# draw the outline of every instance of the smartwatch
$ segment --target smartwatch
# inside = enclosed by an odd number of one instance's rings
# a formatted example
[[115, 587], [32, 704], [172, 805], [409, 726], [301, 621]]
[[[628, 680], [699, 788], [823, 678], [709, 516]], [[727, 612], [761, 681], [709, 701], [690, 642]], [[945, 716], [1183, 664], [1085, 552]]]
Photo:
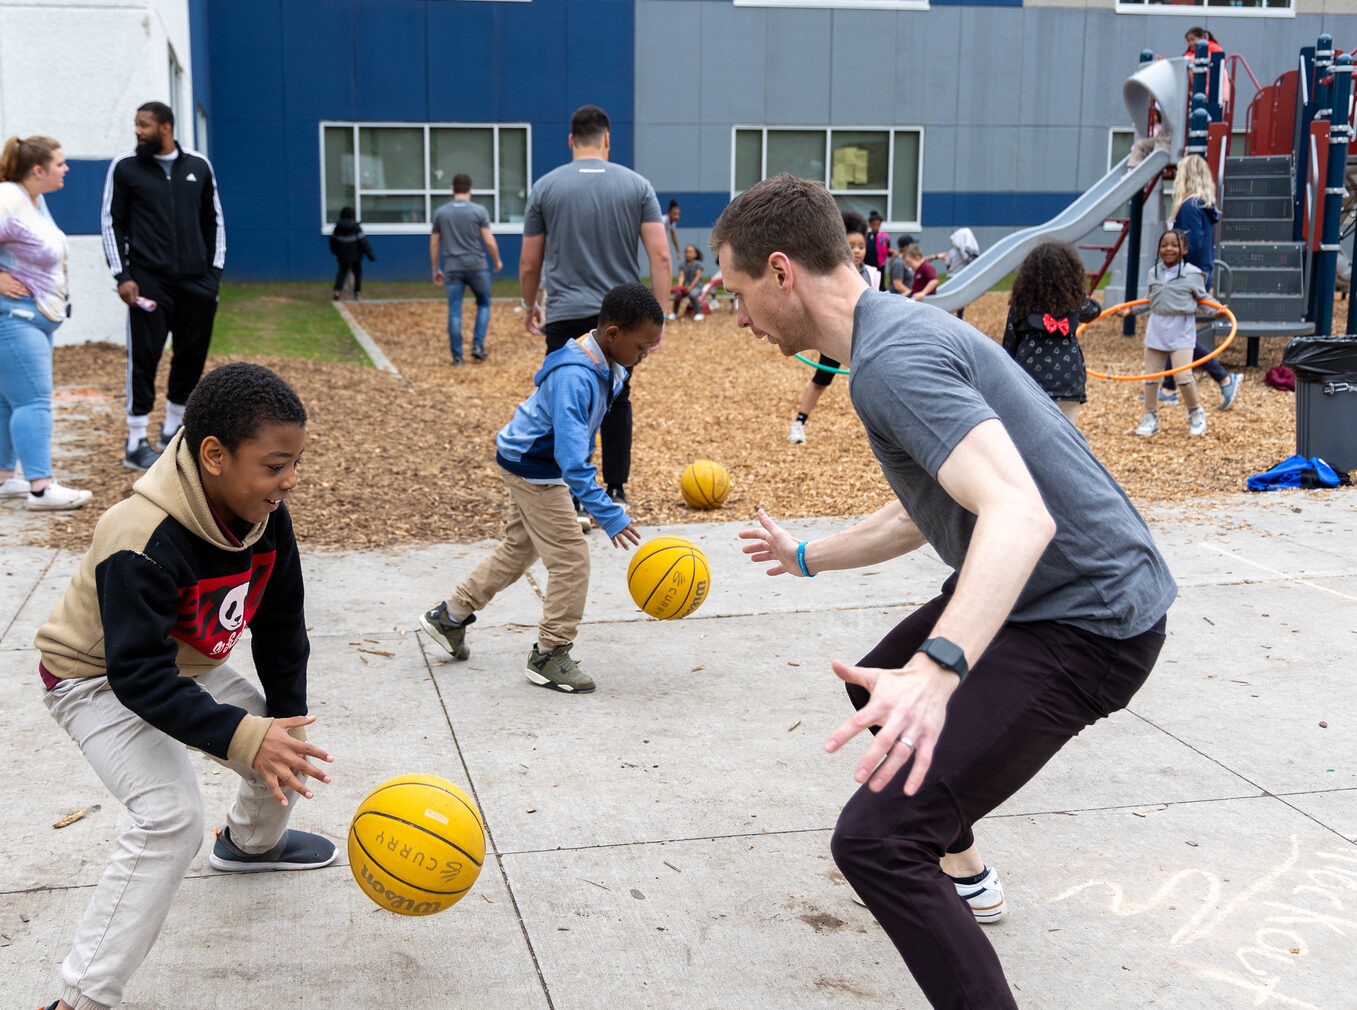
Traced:
[[964, 681], [969, 669], [963, 650], [956, 644], [943, 637], [935, 637], [924, 641], [917, 651], [927, 656], [940, 666], [957, 674], [960, 679]]

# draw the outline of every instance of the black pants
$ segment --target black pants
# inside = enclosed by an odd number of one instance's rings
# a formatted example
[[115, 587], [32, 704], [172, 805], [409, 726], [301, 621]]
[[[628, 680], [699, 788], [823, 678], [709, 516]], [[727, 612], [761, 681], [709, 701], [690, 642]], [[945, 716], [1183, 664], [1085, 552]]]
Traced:
[[[628, 481], [630, 469], [632, 437], [632, 410], [630, 402], [630, 383], [632, 369], [628, 367], [626, 380], [604, 417], [600, 431], [602, 444], [602, 475], [606, 486], [622, 486]], [[564, 346], [568, 341], [586, 334], [597, 327], [598, 315], [581, 318], [548, 322], [544, 328], [547, 354]]]
[[342, 292], [345, 286], [347, 275], [351, 272], [353, 276], [353, 292], [355, 296], [361, 294], [362, 274], [362, 260], [354, 263], [345, 263], [341, 261], [338, 266], [334, 287], [334, 292]]
[[[945, 852], [961, 852], [973, 845], [972, 825], [1029, 781], [1063, 745], [1090, 724], [1126, 706], [1147, 677], [1164, 642], [1164, 618], [1150, 630], [1127, 640], [1105, 638], [1054, 622], [1005, 624], [949, 703], [945, 726], [924, 784], [912, 798], [901, 791], [913, 764], [912, 757], [879, 794], [861, 787], [841, 813], [831, 844], [836, 863], [892, 940], [930, 1003], [940, 1010], [996, 1010], [1017, 1007], [996, 954], [969, 908], [938, 864]], [[930, 632], [950, 597], [951, 579], [941, 595], [908, 617], [862, 660], [863, 667], [901, 668]], [[865, 689], [849, 684], [849, 695], [859, 709], [869, 697]]]
[[215, 276], [169, 281], [133, 271], [141, 296], [156, 302], [156, 310], [149, 312], [137, 306], [129, 307], [127, 386], [128, 414], [139, 417], [149, 414], [154, 406], [156, 372], [168, 335], [174, 338], [167, 394], [168, 401], [184, 405], [201, 377], [210, 344], [217, 303], [218, 282]]

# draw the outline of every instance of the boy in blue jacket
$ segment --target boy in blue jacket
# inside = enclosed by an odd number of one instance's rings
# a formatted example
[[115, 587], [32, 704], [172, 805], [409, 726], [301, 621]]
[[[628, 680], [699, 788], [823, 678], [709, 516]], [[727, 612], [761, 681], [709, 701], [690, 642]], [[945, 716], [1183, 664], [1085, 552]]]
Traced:
[[540, 556], [549, 573], [538, 637], [527, 660], [527, 677], [532, 683], [567, 693], [591, 693], [596, 685], [570, 655], [587, 596], [590, 567], [588, 548], [571, 499], [575, 496], [617, 547], [627, 549], [641, 538], [627, 512], [599, 486], [590, 455], [605, 414], [622, 387], [628, 371], [660, 343], [665, 315], [648, 287], [632, 282], [613, 288], [604, 298], [595, 329], [548, 355], [533, 381], [537, 387], [496, 437], [496, 460], [511, 498], [503, 540], [448, 597], [420, 617], [421, 627], [455, 659], [467, 660], [466, 628], [497, 593], [517, 581]]

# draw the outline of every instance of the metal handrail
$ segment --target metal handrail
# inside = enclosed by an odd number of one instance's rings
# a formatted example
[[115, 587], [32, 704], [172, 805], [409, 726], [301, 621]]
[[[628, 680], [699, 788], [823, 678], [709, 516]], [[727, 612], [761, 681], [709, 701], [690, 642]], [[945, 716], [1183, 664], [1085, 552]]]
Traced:
[[[1235, 53], [1229, 54], [1225, 57], [1226, 62], [1235, 62], [1242, 63], [1256, 90], [1261, 90], [1262, 87], [1250, 67], [1246, 59], [1242, 54]], [[1229, 73], [1233, 82], [1233, 72]]]

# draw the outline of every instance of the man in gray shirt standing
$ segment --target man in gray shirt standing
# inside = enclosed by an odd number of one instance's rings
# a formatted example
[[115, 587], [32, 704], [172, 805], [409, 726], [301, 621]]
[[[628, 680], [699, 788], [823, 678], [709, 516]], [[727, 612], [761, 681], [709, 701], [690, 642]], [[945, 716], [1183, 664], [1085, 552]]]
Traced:
[[1139, 513], [1049, 397], [994, 341], [935, 307], [869, 289], [852, 265], [839, 210], [823, 185], [783, 175], [756, 184], [730, 203], [711, 233], [727, 289], [738, 301], [738, 322], [788, 355], [813, 349], [851, 365], [850, 395], [896, 500], [845, 532], [799, 543], [761, 511], [759, 527], [741, 532], [750, 559], [796, 577], [881, 563], [928, 543], [953, 571], [937, 597], [905, 618], [856, 666], [832, 662], [858, 711], [843, 722], [824, 744], [833, 753], [866, 727], [877, 733], [855, 769], [860, 788], [843, 810], [830, 846], [837, 864], [897, 947], [931, 1006], [1017, 1009], [999, 960], [979, 927], [1004, 913], [1003, 884], [978, 854], [971, 826], [1018, 790], [1068, 741], [1088, 725], [1127, 705], [1156, 663], [1176, 586]]
[[503, 267], [487, 211], [471, 199], [473, 183], [469, 174], [459, 173], [454, 176], [452, 184], [453, 199], [436, 210], [433, 216], [429, 250], [434, 284], [445, 285], [448, 299], [448, 336], [454, 367], [463, 364], [462, 307], [465, 287], [470, 287], [476, 300], [477, 310], [473, 334], [472, 357], [481, 362], [487, 359], [484, 343], [490, 317], [491, 273], [486, 264], [487, 250], [493, 260], [495, 273]]
[[[645, 248], [649, 263], [651, 288], [662, 306], [668, 302], [672, 266], [659, 203], [651, 183], [630, 169], [610, 163], [610, 121], [603, 109], [587, 104], [573, 114], [569, 141], [573, 161], [544, 175], [533, 187], [526, 209], [519, 274], [527, 329], [532, 334], [545, 336], [547, 354], [594, 329], [605, 293], [617, 285], [640, 281], [638, 242]], [[611, 406], [602, 424], [602, 474], [611, 499], [626, 503], [624, 486], [629, 476], [632, 432], [632, 413], [629, 398], [631, 369], [627, 381]], [[544, 269], [548, 288], [545, 325], [535, 304]]]

